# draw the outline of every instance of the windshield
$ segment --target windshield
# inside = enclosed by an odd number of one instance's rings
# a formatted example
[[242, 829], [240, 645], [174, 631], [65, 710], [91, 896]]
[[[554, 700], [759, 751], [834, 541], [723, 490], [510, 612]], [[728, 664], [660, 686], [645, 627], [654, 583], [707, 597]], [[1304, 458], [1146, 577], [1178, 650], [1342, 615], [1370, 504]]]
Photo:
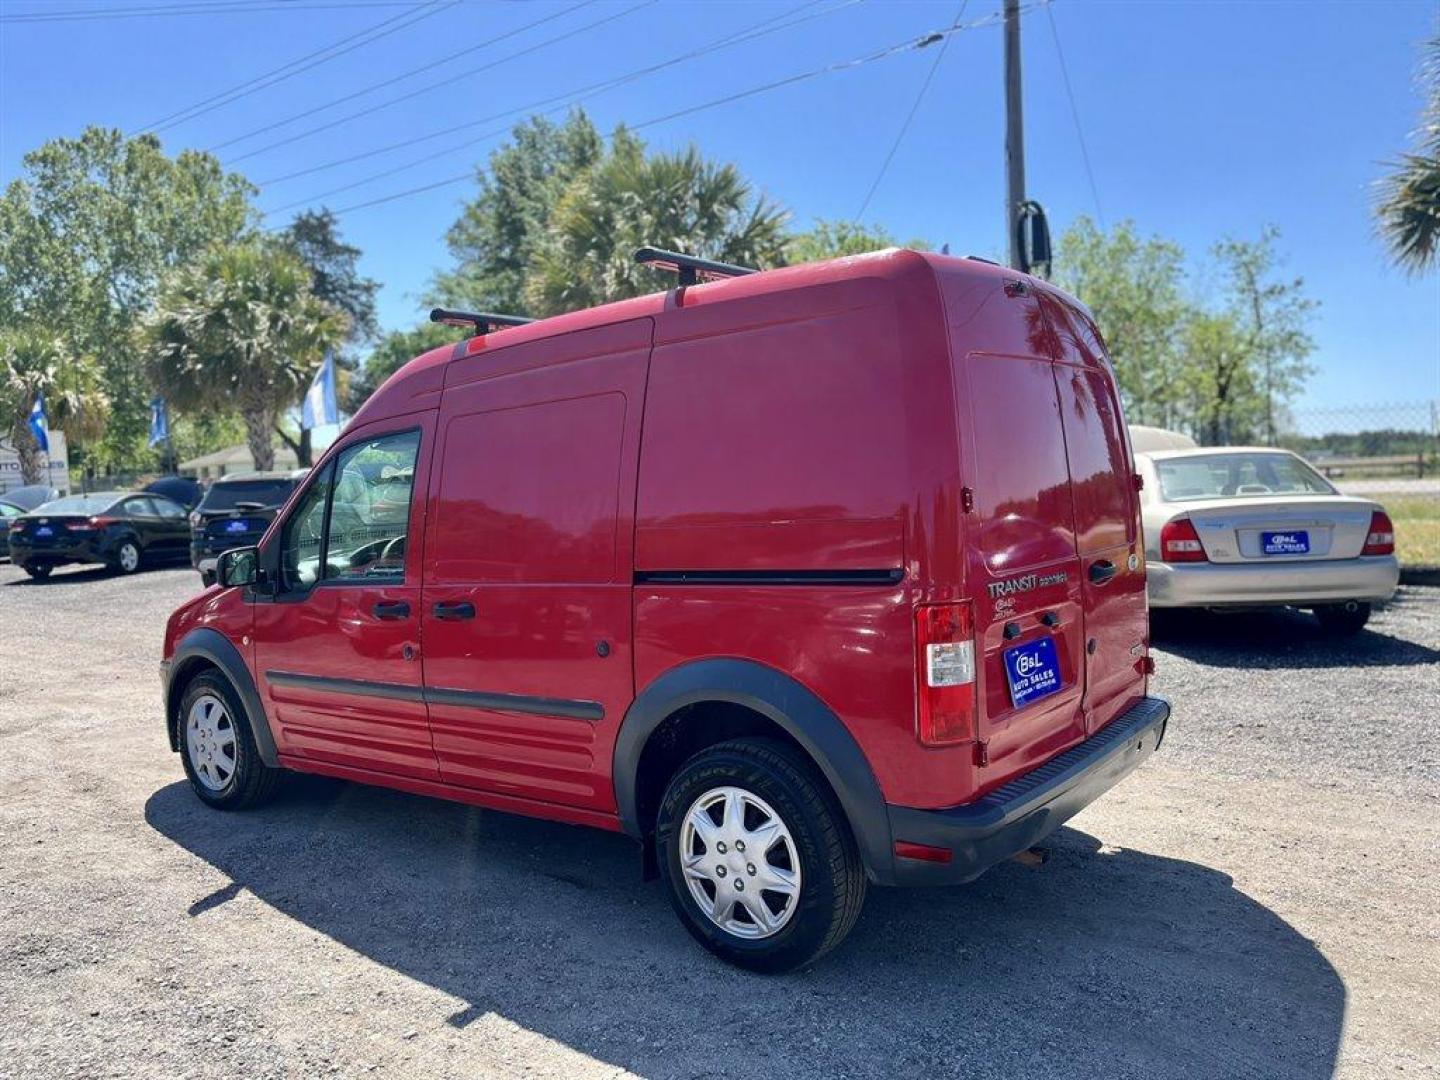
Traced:
[[102, 512], [112, 507], [119, 497], [119, 493], [111, 492], [65, 497], [46, 503], [30, 512], [33, 515], [84, 514], [88, 515]]
[[1162, 496], [1167, 501], [1178, 502], [1231, 497], [1259, 497], [1277, 494], [1335, 494], [1335, 488], [1299, 458], [1286, 453], [1231, 453], [1156, 460]]
[[242, 504], [253, 504], [259, 507], [276, 508], [287, 499], [294, 486], [294, 481], [288, 478], [277, 478], [218, 483], [212, 486], [200, 503], [198, 509], [203, 512], [235, 509]]

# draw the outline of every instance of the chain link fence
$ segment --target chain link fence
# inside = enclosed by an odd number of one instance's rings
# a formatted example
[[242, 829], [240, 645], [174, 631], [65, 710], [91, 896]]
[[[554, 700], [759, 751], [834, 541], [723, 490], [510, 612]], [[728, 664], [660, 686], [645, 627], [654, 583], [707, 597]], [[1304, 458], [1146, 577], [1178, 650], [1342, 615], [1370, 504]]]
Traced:
[[1440, 470], [1440, 398], [1421, 401], [1363, 404], [1318, 408], [1289, 409], [1276, 442], [1305, 456], [1322, 471], [1335, 476], [1409, 475], [1417, 478], [1434, 477]]

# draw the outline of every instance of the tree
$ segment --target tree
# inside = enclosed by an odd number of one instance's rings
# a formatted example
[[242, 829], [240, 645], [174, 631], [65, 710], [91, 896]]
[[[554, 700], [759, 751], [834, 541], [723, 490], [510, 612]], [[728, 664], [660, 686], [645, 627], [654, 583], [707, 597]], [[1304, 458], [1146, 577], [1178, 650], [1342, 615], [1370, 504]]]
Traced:
[[817, 219], [810, 230], [794, 234], [789, 239], [786, 254], [789, 263], [803, 263], [870, 252], [900, 246], [916, 250], [928, 250], [931, 246], [925, 240], [913, 239], [903, 244], [899, 243], [893, 234], [881, 226], [866, 226], [843, 220]]
[[633, 251], [646, 243], [713, 259], [764, 268], [785, 263], [787, 211], [754, 192], [735, 166], [706, 160], [694, 146], [676, 153], [647, 153], [643, 142], [621, 127], [611, 137], [610, 147], [601, 160], [572, 179], [555, 206], [549, 225], [536, 244], [525, 279], [526, 309], [535, 315], [548, 315], [668, 288], [675, 278], [634, 262]]
[[[310, 289], [314, 296], [344, 313], [349, 321], [350, 331], [345, 344], [353, 348], [378, 334], [376, 300], [380, 284], [359, 274], [358, 262], [362, 250], [341, 240], [336, 216], [326, 208], [319, 211], [301, 211], [278, 239], [299, 258], [310, 271]], [[308, 467], [313, 463], [311, 430], [302, 428], [298, 437], [292, 437], [282, 425], [276, 431], [295, 453], [299, 464]], [[337, 376], [354, 372], [358, 362], [348, 348], [337, 352]], [[349, 390], [345, 402], [347, 411], [353, 411], [364, 398], [354, 399], [356, 379], [341, 376], [339, 391]]]
[[1274, 280], [1279, 261], [1274, 249], [1280, 233], [1274, 226], [1266, 226], [1257, 242], [1226, 239], [1211, 250], [1223, 273], [1227, 289], [1226, 309], [1242, 337], [1246, 364], [1255, 370], [1255, 381], [1263, 402], [1262, 429], [1266, 443], [1273, 445], [1277, 435], [1277, 400], [1293, 397], [1313, 370], [1306, 360], [1315, 348], [1307, 328], [1318, 302], [1305, 297], [1303, 279]]
[[126, 139], [119, 131], [92, 127], [75, 139], [54, 139], [24, 157], [22, 177], [10, 183], [0, 201], [0, 329], [41, 325], [64, 341], [64, 357], [97, 356], [112, 407], [101, 444], [86, 440], [80, 456], [124, 465], [151, 459], [147, 447], [149, 388], [133, 331], [141, 315], [152, 305], [162, 274], [194, 259], [207, 245], [233, 243], [255, 224], [252, 186], [239, 175], [223, 171], [214, 156], [189, 150], [169, 159], [153, 134]]
[[245, 425], [248, 445], [257, 470], [274, 467], [273, 435], [279, 411], [292, 405], [311, 380], [327, 348], [337, 347], [350, 332], [345, 313], [318, 299], [310, 289], [310, 271], [283, 243], [256, 241], [211, 251], [195, 265], [177, 271], [166, 281], [153, 314], [146, 319], [141, 335], [153, 378], [177, 409], [211, 413], [237, 408]]
[[1261, 417], [1263, 407], [1243, 330], [1229, 314], [1195, 313], [1185, 325], [1182, 339], [1183, 373], [1179, 382], [1188, 406], [1188, 427], [1205, 446], [1251, 442], [1250, 434]]
[[540, 237], [548, 226], [555, 206], [571, 182], [599, 161], [605, 149], [600, 135], [583, 111], [576, 109], [562, 125], [537, 116], [513, 128], [511, 142], [491, 155], [488, 170], [477, 169], [478, 192], [446, 234], [447, 247], [455, 262], [454, 269], [436, 275], [431, 297], [438, 303], [456, 308], [518, 313], [525, 309], [525, 278]]
[[71, 356], [57, 335], [27, 327], [0, 331], [0, 429], [7, 434], [16, 451], [24, 484], [35, 484], [43, 481], [42, 450], [29, 423], [36, 400], [43, 397], [47, 418], [79, 437], [92, 435], [102, 427], [108, 403], [100, 389], [97, 367], [89, 358]]
[[1425, 43], [1420, 80], [1427, 101], [1422, 111], [1420, 127], [1415, 134], [1415, 150], [1402, 154], [1389, 164], [1390, 173], [1380, 181], [1376, 212], [1381, 232], [1396, 262], [1412, 274], [1419, 274], [1433, 268], [1440, 253], [1440, 35]]
[[1081, 216], [1060, 236], [1055, 263], [1056, 282], [1090, 306], [1106, 339], [1129, 417], [1134, 422], [1170, 428], [1178, 424], [1184, 390], [1179, 370], [1182, 333], [1192, 314], [1184, 295], [1184, 253], [1177, 244], [1156, 236], [1140, 238], [1132, 222], [1122, 222], [1106, 235], [1087, 217]]

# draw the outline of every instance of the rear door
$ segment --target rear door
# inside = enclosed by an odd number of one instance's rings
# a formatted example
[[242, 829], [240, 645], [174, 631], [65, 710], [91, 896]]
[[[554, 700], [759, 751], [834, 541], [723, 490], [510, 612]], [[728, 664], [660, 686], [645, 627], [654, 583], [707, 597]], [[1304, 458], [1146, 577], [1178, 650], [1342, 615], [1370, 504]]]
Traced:
[[604, 812], [615, 809], [610, 770], [616, 731], [633, 696], [632, 624], [633, 526], [640, 431], [652, 327], [649, 319], [488, 350], [453, 363], [448, 370], [437, 435], [440, 458], [433, 473], [423, 606], [426, 692], [435, 754], [445, 781], [499, 794]]
[[1144, 659], [1148, 635], [1144, 570], [1134, 466], [1111, 369], [1095, 327], [1084, 314], [1046, 293], [1040, 299], [1056, 339], [1057, 359], [1054, 369], [1074, 510], [1075, 539], [1084, 612], [1085, 695], [1084, 706], [1086, 733], [1094, 733], [1144, 694]]
[[[986, 787], [1033, 766], [1084, 737], [1081, 703], [1084, 682], [1083, 623], [1071, 495], [1059, 401], [1050, 357], [1036, 353], [972, 352], [956, 361], [955, 384], [971, 468], [974, 510], [970, 517], [967, 579], [972, 585], [977, 643], [984, 654], [977, 680], [981, 703], [979, 726]], [[1028, 326], [1039, 322], [1035, 298], [1021, 295], [1006, 300]], [[1021, 681], [1036, 657], [1052, 665], [1056, 679]], [[1046, 343], [1038, 338], [1031, 344], [1039, 350]]]

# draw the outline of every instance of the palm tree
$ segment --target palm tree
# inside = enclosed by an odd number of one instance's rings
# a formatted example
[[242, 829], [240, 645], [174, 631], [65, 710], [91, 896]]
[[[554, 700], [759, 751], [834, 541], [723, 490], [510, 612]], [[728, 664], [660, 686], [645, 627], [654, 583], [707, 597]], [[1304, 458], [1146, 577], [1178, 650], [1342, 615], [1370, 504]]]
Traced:
[[525, 291], [531, 314], [547, 315], [664, 289], [675, 280], [632, 261], [635, 248], [647, 244], [738, 264], [765, 267], [783, 264], [788, 240], [784, 227], [789, 213], [754, 192], [735, 166], [708, 161], [694, 147], [678, 153], [646, 154], [643, 142], [622, 128], [613, 135], [610, 150], [600, 162], [572, 180], [554, 209], [548, 231], [531, 260]]
[[17, 455], [24, 484], [34, 484], [42, 482], [41, 448], [30, 426], [30, 417], [37, 399], [43, 396], [48, 419], [58, 426], [64, 426], [72, 436], [99, 437], [109, 402], [99, 387], [98, 368], [90, 358], [70, 355], [60, 338], [32, 327], [0, 331], [0, 430], [8, 435]]
[[280, 411], [294, 404], [320, 364], [326, 349], [340, 346], [349, 331], [345, 315], [312, 294], [309, 269], [292, 253], [274, 241], [258, 241], [212, 251], [196, 264], [175, 274], [164, 286], [153, 314], [146, 320], [142, 332], [152, 377], [176, 410], [206, 412], [238, 410], [246, 428], [248, 444], [256, 469], [274, 468], [273, 436]]
[[1440, 36], [1426, 42], [1420, 77], [1428, 98], [1416, 136], [1416, 151], [1404, 153], [1393, 164], [1393, 171], [1379, 182], [1380, 195], [1376, 209], [1381, 231], [1396, 262], [1413, 274], [1422, 273], [1434, 266], [1440, 249]]

